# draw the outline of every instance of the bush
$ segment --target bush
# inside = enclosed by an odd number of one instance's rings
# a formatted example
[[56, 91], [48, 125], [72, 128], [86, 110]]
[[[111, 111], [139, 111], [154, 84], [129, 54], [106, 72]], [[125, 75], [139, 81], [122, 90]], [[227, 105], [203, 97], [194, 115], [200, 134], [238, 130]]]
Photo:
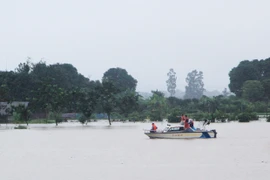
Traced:
[[82, 115], [79, 117], [79, 121], [81, 124], [85, 124], [85, 123], [87, 119], [88, 118], [84, 115]]
[[213, 113], [213, 118], [222, 121], [220, 122], [225, 122], [225, 121], [228, 117], [229, 116], [225, 113], [221, 111], [216, 110], [214, 114]]
[[267, 117], [267, 122], [270, 122], [270, 116]]
[[19, 125], [18, 127], [14, 127], [14, 129], [27, 129], [27, 127], [25, 126]]
[[212, 121], [213, 117], [213, 114], [212, 114], [205, 112], [196, 112], [198, 113], [194, 113], [190, 115], [190, 119], [191, 118], [197, 121], [202, 121], [206, 119], [211, 119]]
[[240, 122], [249, 122], [251, 120], [258, 120], [258, 115], [257, 117], [256, 113], [255, 113], [243, 112], [245, 113], [240, 113], [238, 116], [239, 123]]
[[237, 114], [233, 113], [229, 114], [228, 115], [228, 121], [237, 120]]
[[182, 115], [180, 114], [184, 114], [180, 112], [179, 108], [173, 108], [167, 118], [168, 118], [168, 122], [172, 123], [176, 123], [174, 122], [179, 123], [180, 121], [180, 117], [178, 117]]

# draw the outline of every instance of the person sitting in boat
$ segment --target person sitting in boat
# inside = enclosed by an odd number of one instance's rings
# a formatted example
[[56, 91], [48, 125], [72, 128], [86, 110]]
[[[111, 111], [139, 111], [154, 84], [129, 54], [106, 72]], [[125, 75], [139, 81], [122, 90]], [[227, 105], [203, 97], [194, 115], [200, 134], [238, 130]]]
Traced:
[[196, 128], [194, 126], [194, 121], [191, 119], [189, 119], [189, 124], [191, 129], [196, 130]]
[[185, 116], [184, 125], [184, 129], [189, 129], [190, 128], [189, 119], [186, 114]]
[[159, 128], [153, 123], [152, 122], [152, 127], [150, 131], [151, 132], [157, 132], [155, 131]]

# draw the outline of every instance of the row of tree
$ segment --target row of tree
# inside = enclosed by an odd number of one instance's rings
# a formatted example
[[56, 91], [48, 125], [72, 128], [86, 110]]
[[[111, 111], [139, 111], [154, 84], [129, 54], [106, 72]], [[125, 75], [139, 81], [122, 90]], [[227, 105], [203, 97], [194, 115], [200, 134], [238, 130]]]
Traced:
[[116, 111], [127, 117], [130, 112], [136, 109], [139, 96], [136, 91], [137, 81], [133, 77], [128, 74], [126, 70], [119, 68], [112, 68], [105, 72], [101, 82], [99, 81], [92, 81], [77, 72], [77, 69], [70, 64], [59, 64], [47, 65], [45, 62], [31, 63], [29, 59], [26, 63], [21, 63], [15, 71], [5, 72], [0, 72], [0, 101], [4, 102], [23, 101], [29, 102], [28, 110], [29, 117], [24, 116], [25, 122], [29, 119], [31, 113], [40, 113], [53, 114], [56, 124], [61, 120], [61, 114], [64, 112], [79, 112], [83, 114], [85, 120], [89, 119], [93, 113], [107, 113], [109, 121], [111, 125], [110, 116], [113, 111]]
[[[191, 99], [196, 98], [194, 99], [199, 99], [203, 96], [203, 92], [205, 91], [204, 87], [203, 78], [203, 72], [201, 71], [194, 70], [191, 72], [187, 74], [186, 81], [187, 85], [185, 88], [185, 92], [184, 99]], [[174, 96], [176, 91], [176, 86], [177, 88], [176, 81], [177, 79], [176, 74], [173, 69], [172, 67], [167, 74], [168, 78], [167, 82], [166, 80], [167, 86], [167, 90], [170, 94], [170, 96]]]
[[[159, 121], [167, 117], [170, 122], [178, 122], [180, 114], [187, 114], [192, 118], [197, 120], [206, 119], [218, 119], [222, 120], [229, 119], [239, 119], [242, 113], [263, 112], [268, 112], [268, 99], [264, 98], [258, 98], [262, 95], [249, 95], [247, 92], [252, 92], [257, 89], [257, 86], [246, 86], [247, 82], [250, 82], [250, 78], [245, 80], [240, 88], [243, 92], [239, 94], [228, 96], [227, 91], [222, 95], [211, 98], [202, 95], [204, 89], [202, 80], [204, 74], [195, 70], [188, 74], [186, 80], [188, 84], [186, 88], [186, 94], [184, 99], [180, 99], [173, 96], [166, 98], [162, 92], [158, 91], [152, 91], [152, 96], [147, 99], [142, 98], [136, 90], [137, 82], [125, 69], [117, 68], [112, 68], [105, 72], [101, 81], [96, 81], [90, 80], [77, 72], [77, 69], [70, 64], [55, 64], [49, 65], [41, 61], [35, 64], [29, 61], [22, 63], [14, 71], [6, 72], [0, 72], [0, 101], [8, 102], [17, 101], [25, 101], [29, 102], [28, 108], [18, 107], [12, 109], [16, 112], [20, 114], [20, 118], [27, 122], [34, 114], [43, 113], [54, 118], [56, 123], [60, 122], [62, 113], [76, 112], [81, 114], [80, 121], [85, 124], [90, 118], [94, 118], [93, 114], [102, 113], [106, 114], [111, 125], [111, 118], [127, 119], [132, 120], [143, 120], [147, 118], [154, 121]], [[168, 86], [168, 91], [173, 95], [176, 85], [173, 83], [177, 80], [172, 68], [168, 74], [169, 78], [167, 82]], [[231, 82], [229, 86], [232, 92], [237, 92], [231, 86], [231, 84], [237, 84], [232, 74], [237, 74], [237, 67], [230, 72]], [[267, 78], [261, 78], [260, 83], [265, 82], [262, 89], [263, 97], [267, 97]], [[239, 66], [243, 66], [241, 61]], [[250, 98], [251, 96], [256, 99]], [[264, 76], [266, 77], [266, 71]]]

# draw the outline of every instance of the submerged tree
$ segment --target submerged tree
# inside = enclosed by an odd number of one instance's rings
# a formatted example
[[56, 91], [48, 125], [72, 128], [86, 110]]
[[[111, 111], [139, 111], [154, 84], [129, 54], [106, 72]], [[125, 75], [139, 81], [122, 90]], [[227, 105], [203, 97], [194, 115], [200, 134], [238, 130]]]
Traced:
[[166, 115], [167, 111], [167, 107], [166, 98], [165, 98], [163, 93], [159, 91], [152, 91], [153, 95], [151, 97], [149, 102], [150, 116], [150, 120], [155, 121], [162, 121], [163, 119]]
[[111, 113], [116, 110], [119, 110], [126, 118], [132, 109], [134, 105], [135, 106], [138, 100], [137, 93], [135, 92], [137, 84], [137, 80], [135, 79], [130, 75], [129, 75], [125, 69], [117, 68], [112, 68], [110, 69], [104, 73], [102, 80], [101, 93], [99, 100], [104, 112], [108, 115], [109, 124], [111, 125]]
[[174, 96], [175, 95], [176, 85], [176, 81], [177, 79], [176, 74], [172, 68], [171, 68], [169, 72], [168, 71], [167, 76], [170, 78], [166, 81], [167, 85], [167, 90], [170, 94], [170, 96]]
[[196, 70], [191, 71], [193, 72], [188, 73], [186, 80], [186, 81], [188, 85], [184, 88], [186, 88], [186, 91], [184, 97], [186, 99], [200, 99], [202, 96], [205, 89], [204, 90], [203, 76], [203, 72], [199, 71], [199, 72]]

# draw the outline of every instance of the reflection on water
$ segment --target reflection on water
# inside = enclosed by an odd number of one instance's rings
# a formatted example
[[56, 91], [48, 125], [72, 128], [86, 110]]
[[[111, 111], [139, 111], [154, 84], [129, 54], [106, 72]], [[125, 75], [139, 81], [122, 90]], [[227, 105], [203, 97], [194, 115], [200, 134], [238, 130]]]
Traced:
[[[119, 180], [124, 179], [129, 180], [160, 179], [194, 179], [237, 180], [241, 179], [246, 180], [268, 180], [270, 177], [269, 171], [270, 167], [270, 123], [262, 122], [238, 123], [221, 123], [211, 124], [209, 128], [217, 129], [217, 139], [174, 140], [156, 139], [150, 139], [143, 134], [143, 129], [147, 129], [151, 127], [151, 123], [126, 123], [116, 122], [109, 126], [107, 121], [89, 123], [87, 126], [83, 126], [78, 123], [65, 123], [61, 124], [56, 128], [54, 124], [42, 125], [30, 125], [30, 129], [22, 130], [6, 129], [6, 125], [1, 124], [0, 131], [0, 167], [1, 171], [0, 176], [3, 180], [57, 180], [61, 179], [70, 180]], [[167, 123], [157, 123], [159, 128], [165, 127]]]

